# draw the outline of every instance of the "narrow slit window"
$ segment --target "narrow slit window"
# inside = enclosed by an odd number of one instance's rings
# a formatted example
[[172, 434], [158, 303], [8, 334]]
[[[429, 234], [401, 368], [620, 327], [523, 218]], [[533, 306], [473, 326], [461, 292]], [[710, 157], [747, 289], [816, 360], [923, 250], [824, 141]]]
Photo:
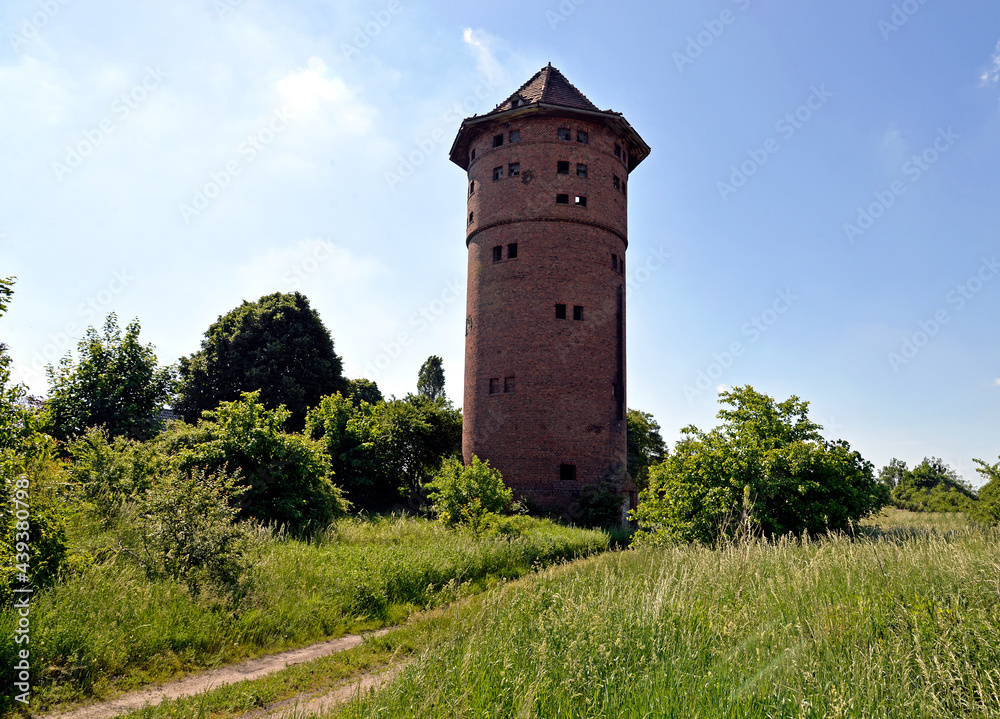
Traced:
[[493, 169], [493, 181], [499, 180], [503, 178], [503, 167], [501, 166]]
[[587, 196], [575, 196], [575, 200], [574, 205], [580, 207], [587, 207]]
[[496, 262], [502, 260], [502, 253], [503, 249], [502, 246], [494, 246], [493, 249], [493, 261]]
[[555, 304], [555, 315], [556, 319], [566, 319], [566, 304]]
[[493, 142], [493, 148], [497, 148], [502, 146], [504, 142], [504, 134], [499, 134], [494, 137]]
[[576, 465], [572, 464], [562, 463], [560, 466], [560, 481], [576, 481]]
[[621, 158], [622, 154], [622, 149], [620, 145], [616, 143], [615, 143], [614, 147], [614, 151], [616, 158]]
[[520, 177], [520, 167], [519, 163], [510, 163], [508, 169], [508, 177]]
[[569, 167], [570, 163], [567, 161], [557, 161], [557, 174], [569, 174]]
[[470, 153], [470, 161], [474, 161], [476, 157], [476, 152], [475, 148], [473, 148]]
[[588, 133], [584, 131], [577, 131], [577, 140], [579, 143], [586, 144], [589, 142]]
[[577, 176], [583, 178], [587, 178], [588, 174], [588, 169], [586, 164], [577, 164], [576, 170], [577, 172]]
[[520, 141], [520, 130], [513, 130], [515, 131], [510, 131], [509, 136], [509, 143], [516, 143]]
[[627, 181], [623, 180], [622, 183], [622, 193], [627, 196]]
[[489, 381], [489, 395], [498, 394], [500, 391], [500, 378], [491, 378]]
[[470, 212], [469, 215], [468, 220], [468, 224], [472, 224], [474, 220], [474, 212]]
[[583, 321], [583, 306], [574, 306], [573, 311], [573, 319], [576, 321]]
[[571, 139], [571, 131], [567, 128], [559, 128], [557, 132], [558, 138], [559, 140], [570, 141]]
[[474, 180], [469, 182], [469, 195], [472, 196], [475, 192], [475, 182]]
[[508, 259], [516, 259], [518, 255], [518, 243], [510, 243], [507, 247], [507, 255]]
[[504, 377], [504, 385], [503, 389], [504, 393], [513, 393], [515, 390], [515, 377], [511, 376], [512, 377]]
[[620, 192], [621, 186], [621, 181], [620, 179], [617, 175], [613, 175], [613, 186], [615, 190], [619, 190]]
[[617, 272], [618, 270], [618, 258], [617, 254], [612, 254], [612, 269]]
[[619, 263], [619, 270], [621, 274], [625, 274], [625, 259], [626, 258], [622, 257]]
[[569, 194], [556, 194], [556, 204], [562, 204], [569, 205]]

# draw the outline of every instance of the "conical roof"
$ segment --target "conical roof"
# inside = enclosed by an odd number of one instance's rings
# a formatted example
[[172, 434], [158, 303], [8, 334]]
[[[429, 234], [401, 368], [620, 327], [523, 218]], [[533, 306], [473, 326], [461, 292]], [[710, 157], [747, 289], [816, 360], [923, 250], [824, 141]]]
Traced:
[[493, 112], [503, 111], [533, 103], [541, 103], [597, 112], [601, 111], [559, 71], [549, 63], [530, 79], [516, 92], [495, 108]]

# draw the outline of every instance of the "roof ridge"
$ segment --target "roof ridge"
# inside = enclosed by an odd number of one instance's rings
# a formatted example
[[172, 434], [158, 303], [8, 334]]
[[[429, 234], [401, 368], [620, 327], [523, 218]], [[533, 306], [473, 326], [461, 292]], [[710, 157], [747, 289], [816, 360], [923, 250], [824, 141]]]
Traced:
[[497, 106], [492, 112], [501, 112], [525, 104], [542, 103], [595, 111], [601, 110], [567, 79], [565, 75], [550, 63], [537, 72], [515, 92]]

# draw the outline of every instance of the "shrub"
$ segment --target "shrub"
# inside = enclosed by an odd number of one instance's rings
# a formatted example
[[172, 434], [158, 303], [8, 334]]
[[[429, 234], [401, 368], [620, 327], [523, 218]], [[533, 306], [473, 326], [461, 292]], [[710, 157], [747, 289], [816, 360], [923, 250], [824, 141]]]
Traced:
[[976, 493], [963, 480], [940, 459], [932, 457], [923, 459], [922, 463], [911, 471], [907, 469], [906, 464], [894, 459], [892, 464], [882, 470], [881, 476], [893, 473], [897, 480], [891, 491], [893, 504], [898, 508], [919, 512], [923, 511], [938, 512], [971, 512], [976, 502]]
[[585, 484], [576, 492], [569, 510], [569, 517], [577, 524], [586, 527], [618, 527], [622, 525], [622, 511], [625, 500], [622, 484], [623, 477], [620, 472], [616, 474], [609, 473], [598, 481]]
[[138, 499], [153, 485], [155, 475], [164, 467], [166, 460], [153, 443], [143, 443], [119, 437], [109, 441], [107, 431], [102, 428], [90, 428], [81, 436], [66, 447], [73, 460], [70, 469], [70, 476], [81, 491], [84, 498], [93, 504], [99, 516], [107, 522], [117, 518], [125, 502]]
[[1000, 462], [990, 465], [978, 458], [973, 461], [979, 466], [977, 470], [988, 482], [978, 490], [978, 500], [970, 514], [974, 520], [980, 523], [993, 525], [1000, 523]]
[[513, 507], [513, 496], [511, 491], [503, 482], [500, 472], [490, 466], [488, 461], [482, 461], [474, 455], [471, 464], [466, 466], [454, 458], [446, 460], [438, 473], [428, 487], [432, 507], [439, 520], [447, 526], [465, 525], [477, 532], [484, 530], [496, 522], [502, 514], [509, 514]]

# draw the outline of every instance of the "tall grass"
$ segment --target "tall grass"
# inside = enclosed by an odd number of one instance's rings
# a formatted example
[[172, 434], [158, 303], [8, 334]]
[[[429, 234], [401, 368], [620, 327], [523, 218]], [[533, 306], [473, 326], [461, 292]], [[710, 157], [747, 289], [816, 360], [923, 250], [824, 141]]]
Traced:
[[[31, 650], [35, 690], [33, 709], [58, 700], [75, 700], [164, 678], [183, 671], [302, 644], [333, 635], [403, 620], [416, 607], [426, 607], [524, 575], [541, 566], [607, 549], [609, 539], [603, 533], [569, 529], [542, 520], [517, 519], [513, 535], [482, 537], [446, 530], [427, 520], [399, 517], [340, 521], [310, 544], [261, 531], [237, 600], [205, 593], [194, 597], [178, 582], [148, 580], [142, 570], [127, 561], [101, 563], [35, 596], [31, 611]], [[16, 614], [9, 610], [0, 612], [0, 634], [12, 638]], [[7, 639], [0, 646], [0, 664], [12, 668], [16, 646]], [[10, 682], [0, 692], [10, 693]]]
[[610, 554], [558, 568], [490, 594], [483, 613], [456, 632], [453, 640], [429, 651], [384, 692], [343, 710], [349, 717], [935, 717], [1000, 717], [1000, 531], [973, 528], [949, 531], [886, 528], [873, 537], [833, 536], [816, 541], [786, 539], [709, 549], [691, 546]]

